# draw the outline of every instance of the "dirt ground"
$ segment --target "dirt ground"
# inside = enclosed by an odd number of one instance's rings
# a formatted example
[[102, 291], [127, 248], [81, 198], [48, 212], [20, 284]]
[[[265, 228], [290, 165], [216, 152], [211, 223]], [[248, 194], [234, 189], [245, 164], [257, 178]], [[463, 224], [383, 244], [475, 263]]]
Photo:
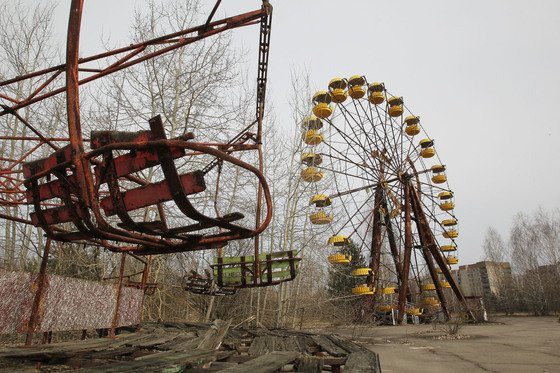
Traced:
[[432, 325], [422, 325], [362, 327], [339, 327], [330, 329], [341, 335], [361, 342], [380, 355], [381, 366], [384, 373], [395, 372], [401, 373], [438, 372], [560, 372], [560, 324], [557, 317], [494, 317], [494, 323], [463, 326], [459, 332], [460, 339], [446, 339], [444, 328], [439, 326], [435, 331]]

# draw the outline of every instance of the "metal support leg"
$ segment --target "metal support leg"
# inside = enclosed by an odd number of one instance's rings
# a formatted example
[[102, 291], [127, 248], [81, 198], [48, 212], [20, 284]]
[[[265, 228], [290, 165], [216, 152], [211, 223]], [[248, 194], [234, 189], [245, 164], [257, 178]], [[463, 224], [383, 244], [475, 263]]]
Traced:
[[119, 274], [118, 284], [116, 298], [116, 302], [114, 314], [109, 336], [111, 338], [115, 338], [115, 331], [118, 323], [121, 298], [122, 290], [123, 275], [124, 271], [126, 257], [126, 253], [121, 253], [121, 260]]
[[31, 312], [25, 344], [25, 346], [30, 346], [32, 342], [33, 335], [38, 322], [39, 316], [39, 308], [42, 297], [45, 290], [46, 276], [48, 257], [50, 251], [51, 243], [51, 239], [47, 237], [46, 243], [44, 248], [42, 260], [41, 261], [39, 273], [36, 280], [37, 284], [37, 288], [31, 310]]

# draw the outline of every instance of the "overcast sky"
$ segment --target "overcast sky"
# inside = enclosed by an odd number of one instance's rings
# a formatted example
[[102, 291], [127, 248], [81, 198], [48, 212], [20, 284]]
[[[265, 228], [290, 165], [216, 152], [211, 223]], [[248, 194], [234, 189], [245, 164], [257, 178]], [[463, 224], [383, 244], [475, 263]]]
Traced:
[[[456, 197], [456, 214], [460, 221], [459, 255], [463, 265], [483, 258], [482, 244], [486, 228], [491, 224], [507, 239], [513, 215], [520, 211], [532, 212], [539, 206], [551, 209], [560, 207], [560, 93], [560, 1], [468, 0], [461, 1], [301, 0], [273, 0], [274, 13], [269, 72], [269, 95], [275, 106], [282, 130], [292, 131], [294, 127], [287, 114], [291, 72], [307, 68], [316, 89], [324, 89], [331, 77], [364, 74], [371, 81], [382, 81], [392, 93], [402, 95], [411, 110], [422, 117], [423, 126], [435, 141], [438, 154], [448, 167], [448, 179]], [[101, 51], [100, 37], [102, 33], [116, 43], [127, 44], [132, 11], [146, 3], [140, 0], [85, 0], [82, 41], [82, 56]], [[255, 67], [258, 31], [254, 28], [234, 33], [235, 42], [249, 51], [248, 63]], [[223, 0], [218, 16], [231, 15], [261, 7], [258, 0]], [[63, 39], [70, 1], [58, 1], [56, 33]]]

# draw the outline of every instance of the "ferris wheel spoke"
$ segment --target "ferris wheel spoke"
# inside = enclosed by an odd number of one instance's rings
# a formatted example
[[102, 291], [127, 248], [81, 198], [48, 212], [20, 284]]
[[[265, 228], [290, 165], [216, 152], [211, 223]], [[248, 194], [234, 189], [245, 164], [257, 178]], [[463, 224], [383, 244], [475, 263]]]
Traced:
[[[389, 157], [385, 157], [390, 161], [388, 162], [382, 162], [382, 158], [378, 160], [383, 163], [397, 175], [399, 169], [397, 165], [393, 164], [391, 161], [396, 158], [398, 159], [401, 156], [396, 152], [392, 152]], [[374, 138], [380, 138], [378, 137], [387, 138], [377, 134], [375, 122], [375, 121], [368, 117], [370, 123], [372, 128], [372, 133], [374, 133]], [[368, 116], [367, 112], [361, 102], [357, 103], [359, 104], [354, 103], [356, 110], [360, 107], [366, 116]], [[366, 130], [363, 124], [359, 123], [358, 124], [364, 132], [366, 134], [366, 139], [369, 140], [369, 136], [367, 136], [370, 132]], [[378, 147], [374, 144], [370, 142], [371, 147], [372, 151]], [[377, 126], [384, 126], [384, 122], [380, 122]], [[391, 148], [386, 146], [384, 143], [383, 149]], [[373, 116], [373, 114], [370, 107], [370, 112]], [[387, 133], [386, 129], [384, 129], [384, 133]]]
[[[374, 133], [374, 139], [381, 138], [385, 140], [386, 136], [379, 136], [375, 130], [376, 125], [375, 121], [370, 118], [367, 113], [360, 101], [360, 107], [363, 109], [365, 117], [366, 117], [372, 128], [372, 132], [367, 131], [363, 123], [355, 119], [353, 115], [351, 115], [346, 107], [343, 107], [345, 111], [349, 114], [345, 115], [345, 119], [348, 116], [352, 118], [355, 125], [357, 125], [363, 132], [366, 136], [364, 136], [366, 140], [371, 148], [366, 151], [370, 153], [375, 149], [380, 148], [374, 143], [372, 143], [370, 138], [367, 134]], [[396, 173], [397, 171], [393, 165], [389, 164], [387, 165]], [[355, 102], [353, 104], [355, 109], [357, 110], [358, 106]], [[385, 142], [382, 148], [386, 150], [387, 146]], [[350, 126], [353, 132], [355, 133], [354, 127]], [[382, 124], [383, 122], [378, 123]]]
[[[348, 140], [352, 140], [352, 143], [357, 146], [365, 152], [364, 148], [358, 143], [357, 143], [352, 139], [347, 136], [345, 137], [345, 136], [342, 131], [341, 131], [335, 126], [331, 123], [329, 123], [335, 130]], [[333, 151], [338, 154], [344, 158], [348, 157], [334, 147], [327, 143], [326, 143], [330, 150]], [[359, 157], [363, 164], [367, 164], [367, 162], [365, 158], [361, 155], [357, 153], [353, 153], [358, 157]], [[347, 144], [350, 148], [350, 144], [348, 141]], [[372, 171], [375, 176], [375, 172], [373, 169]]]
[[322, 156], [324, 156], [328, 158], [332, 161], [339, 161], [344, 163], [345, 164], [349, 164], [354, 167], [358, 168], [364, 172], [368, 173], [371, 177], [375, 177], [377, 176], [373, 173], [375, 172], [372, 168], [368, 166], [348, 158], [348, 157], [337, 151], [335, 147], [330, 148], [338, 153], [341, 157], [338, 157], [331, 154], [323, 153], [318, 153]]

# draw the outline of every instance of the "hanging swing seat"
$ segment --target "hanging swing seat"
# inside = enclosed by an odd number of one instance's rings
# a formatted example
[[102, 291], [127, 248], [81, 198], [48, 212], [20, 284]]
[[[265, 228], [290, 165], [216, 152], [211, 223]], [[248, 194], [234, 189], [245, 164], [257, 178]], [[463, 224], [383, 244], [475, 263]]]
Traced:
[[[296, 276], [301, 258], [296, 256], [296, 250], [290, 250], [264, 254], [259, 254], [257, 262], [253, 256], [215, 257], [211, 266], [212, 267], [214, 279], [218, 285], [222, 287], [227, 286], [238, 288], [245, 288], [269, 286], [276, 285], [280, 283], [293, 280]], [[259, 274], [255, 279], [254, 275], [256, 269]]]
[[220, 287], [214, 282], [212, 278], [206, 277], [201, 276], [196, 274], [197, 275], [190, 275], [185, 278], [184, 289], [190, 292], [195, 294], [208, 295], [219, 296], [230, 295], [234, 295], [237, 291], [237, 289], [233, 287]]
[[[78, 152], [70, 145], [57, 150], [49, 156], [23, 164], [27, 202], [35, 208], [30, 215], [32, 224], [42, 228], [49, 237], [61, 241], [92, 241], [103, 240], [136, 245], [127, 250], [145, 255], [219, 248], [233, 240], [253, 237], [269, 223], [269, 217], [258, 229], [252, 230], [236, 223], [245, 217], [241, 212], [235, 212], [221, 216], [208, 216], [196, 208], [191, 198], [207, 189], [205, 181], [206, 170], [188, 169], [181, 173], [174, 161], [191, 154], [210, 155], [220, 162], [226, 162], [251, 172], [262, 182], [266, 196], [270, 193], [261, 173], [252, 166], [229, 155], [232, 149], [252, 145], [243, 143], [251, 136], [216, 149], [203, 143], [193, 142], [194, 136], [191, 132], [168, 140], [160, 115], [149, 120], [149, 129], [135, 132], [117, 131], [92, 131], [90, 138], [90, 152]], [[189, 223], [183, 226], [168, 226], [162, 203], [173, 202]], [[145, 180], [137, 177], [138, 172], [148, 172], [155, 167], [161, 170], [160, 180]], [[147, 211], [158, 211], [157, 216], [149, 221], [139, 221], [138, 217]], [[109, 250], [119, 250], [118, 246], [110, 245]], [[217, 234], [215, 228], [219, 228], [223, 231]]]

